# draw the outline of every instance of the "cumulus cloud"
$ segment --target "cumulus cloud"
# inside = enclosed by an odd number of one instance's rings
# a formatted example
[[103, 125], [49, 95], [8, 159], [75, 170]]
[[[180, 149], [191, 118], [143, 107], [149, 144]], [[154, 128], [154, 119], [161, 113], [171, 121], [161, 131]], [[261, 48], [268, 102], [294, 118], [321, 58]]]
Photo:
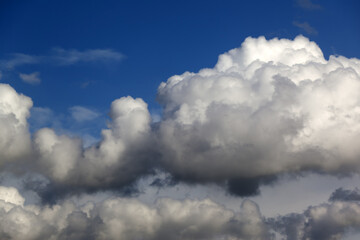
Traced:
[[33, 103], [30, 98], [16, 92], [13, 88], [6, 84], [0, 84], [0, 127], [1, 131], [0, 138], [0, 165], [1, 165], [9, 161], [15, 160], [20, 158], [24, 158], [31, 153], [31, 142], [28, 130], [27, 118], [29, 117], [30, 109]]
[[181, 240], [210, 239], [272, 239], [256, 204], [249, 200], [244, 200], [239, 211], [232, 211], [208, 199], [202, 200], [186, 200], [180, 201], [167, 198], [158, 199], [153, 205], [147, 205], [133, 198], [110, 198], [100, 202], [88, 202], [83, 205], [77, 205], [68, 199], [52, 206], [30, 205], [24, 205], [24, 199], [15, 188], [0, 187], [0, 234], [2, 238], [27, 240], [34, 239], [147, 239], [177, 239]]
[[[214, 183], [224, 186], [232, 193], [238, 195], [253, 195], [259, 193], [260, 185], [274, 183], [280, 174], [300, 174], [308, 171], [338, 175], [349, 174], [360, 170], [359, 159], [360, 151], [356, 143], [360, 133], [359, 119], [360, 59], [330, 56], [328, 60], [324, 59], [321, 49], [313, 42], [301, 35], [292, 40], [284, 39], [247, 38], [241, 46], [221, 55], [214, 68], [201, 69], [197, 74], [188, 72], [170, 78], [159, 86], [158, 99], [162, 107], [162, 118], [153, 123], [146, 103], [140, 98], [123, 97], [114, 101], [111, 105], [109, 125], [101, 133], [102, 138], [97, 144], [85, 147], [81, 139], [67, 135], [59, 135], [51, 128], [44, 128], [34, 133], [31, 142], [27, 120], [32, 103], [31, 99], [18, 93], [8, 85], [0, 85], [0, 124], [4, 131], [0, 137], [1, 163], [15, 158], [32, 166], [32, 170], [46, 176], [51, 182], [49, 188], [56, 193], [76, 192], [81, 190], [92, 191], [103, 189], [118, 189], [129, 186], [146, 174], [153, 173], [156, 168], [171, 174], [174, 180], [190, 183]], [[74, 119], [81, 121], [95, 117], [91, 111], [78, 106], [71, 109]]]
[[40, 84], [41, 80], [39, 76], [41, 74], [38, 72], [34, 72], [29, 74], [20, 73], [19, 76], [22, 80], [23, 81], [25, 82], [33, 85]]
[[[322, 51], [315, 43], [302, 36], [298, 36], [294, 40], [278, 39], [267, 40], [263, 37], [246, 39], [241, 47], [222, 54], [214, 68], [203, 69], [196, 73], [189, 72], [171, 77], [168, 81], [161, 84], [158, 90], [158, 99], [163, 107], [163, 117], [159, 129], [159, 138], [163, 155], [162, 162], [166, 169], [179, 179], [192, 182], [228, 182], [230, 188], [243, 185], [248, 187], [244, 194], [255, 194], [259, 185], [271, 181], [280, 174], [307, 171], [325, 172], [332, 174], [345, 174], [359, 170], [358, 160], [360, 153], [355, 141], [359, 136], [358, 112], [360, 83], [360, 60], [330, 56], [329, 60], [324, 59]], [[237, 193], [242, 194], [240, 189]]]
[[[280, 233], [288, 239], [293, 240], [307, 239], [312, 240], [329, 240], [327, 239], [338, 240], [343, 239], [344, 235], [351, 230], [360, 230], [360, 204], [357, 202], [350, 202], [346, 199], [343, 201], [339, 199], [337, 200], [333, 199], [334, 201], [330, 203], [324, 203], [317, 206], [311, 206], [302, 213], [295, 213], [284, 216], [280, 216], [274, 219], [267, 219], [267, 222], [271, 228]], [[332, 196], [339, 191], [337, 189]]]

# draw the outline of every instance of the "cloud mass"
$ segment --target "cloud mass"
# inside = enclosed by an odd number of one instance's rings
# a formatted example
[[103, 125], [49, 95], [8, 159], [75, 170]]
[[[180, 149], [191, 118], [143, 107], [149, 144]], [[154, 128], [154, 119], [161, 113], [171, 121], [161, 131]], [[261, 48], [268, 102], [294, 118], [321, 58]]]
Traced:
[[[132, 198], [112, 197], [106, 200], [78, 206], [68, 200], [73, 194], [132, 190], [138, 180], [159, 170], [171, 176], [170, 182], [182, 182], [192, 184], [215, 184], [224, 188], [233, 195], [246, 196], [258, 194], [262, 184], [275, 184], [280, 175], [299, 175], [309, 172], [341, 176], [360, 172], [358, 140], [360, 133], [360, 59], [332, 55], [326, 60], [317, 44], [302, 36], [298, 36], [294, 40], [284, 39], [247, 38], [241, 46], [220, 55], [215, 67], [202, 69], [196, 73], [188, 72], [173, 76], [159, 85], [157, 97], [162, 109], [162, 117], [154, 121], [143, 99], [124, 96], [111, 102], [108, 126], [101, 131], [101, 140], [85, 148], [81, 138], [58, 133], [52, 128], [41, 128], [30, 134], [28, 120], [33, 103], [30, 98], [19, 93], [7, 84], [0, 84], [0, 170], [20, 174], [37, 174], [46, 180], [43, 184], [29, 183], [28, 188], [41, 197], [44, 203], [50, 202], [55, 205], [25, 205], [25, 199], [16, 189], [0, 187], [0, 237], [11, 239], [118, 239], [187, 239], [275, 239], [270, 229], [291, 239], [340, 239], [349, 227], [360, 228], [358, 190], [337, 189], [330, 197], [330, 202], [310, 207], [302, 213], [296, 213], [274, 219], [264, 219], [257, 205], [249, 200], [244, 200], [239, 211], [230, 210], [208, 199], [202, 200], [185, 199], [181, 201], [165, 198], [148, 205]], [[59, 50], [65, 64], [91, 60], [90, 53], [107, 58], [117, 58], [108, 52], [67, 52]], [[73, 119], [78, 122], [95, 119], [99, 114], [83, 107], [75, 106], [70, 109]]]

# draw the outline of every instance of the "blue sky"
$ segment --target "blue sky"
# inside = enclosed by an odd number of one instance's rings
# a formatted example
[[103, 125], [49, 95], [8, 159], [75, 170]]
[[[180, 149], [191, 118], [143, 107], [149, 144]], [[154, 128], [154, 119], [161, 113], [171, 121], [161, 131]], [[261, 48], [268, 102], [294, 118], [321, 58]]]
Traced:
[[[319, 45], [327, 58], [331, 53], [351, 57], [360, 56], [359, 1], [318, 1], [309, 6], [293, 1], [105, 1], [2, 1], [0, 7], [0, 56], [2, 60], [9, 60], [17, 53], [35, 56], [48, 56], [54, 53], [54, 48], [82, 51], [94, 49], [109, 49], [125, 56], [118, 59], [96, 60], [89, 62], [80, 61], [68, 64], [51, 63], [50, 58], [37, 63], [20, 64], [12, 69], [3, 69], [1, 81], [12, 85], [20, 92], [32, 97], [35, 106], [47, 107], [57, 112], [65, 113], [72, 105], [83, 105], [105, 112], [112, 100], [122, 96], [142, 97], [153, 109], [159, 108], [155, 99], [158, 85], [174, 74], [180, 74], [186, 71], [195, 72], [205, 67], [211, 67], [216, 63], [218, 55], [240, 45], [247, 36], [257, 37], [262, 35], [268, 38], [278, 37], [291, 39], [300, 34], [308, 37]], [[30, 85], [20, 80], [19, 73], [28, 73], [38, 72], [42, 84]]]
[[[0, 221], [16, 227], [4, 229], [0, 223], [0, 235], [16, 239], [131, 239], [219, 239], [298, 239], [359, 239], [360, 223], [360, 214], [360, 171], [358, 139], [360, 135], [360, 1], [356, 0], [193, 1], [39, 0], [1, 0], [0, 5], [0, 209]], [[16, 226], [9, 210], [16, 206], [17, 214], [27, 220], [30, 227]], [[58, 205], [49, 211], [49, 204]]]

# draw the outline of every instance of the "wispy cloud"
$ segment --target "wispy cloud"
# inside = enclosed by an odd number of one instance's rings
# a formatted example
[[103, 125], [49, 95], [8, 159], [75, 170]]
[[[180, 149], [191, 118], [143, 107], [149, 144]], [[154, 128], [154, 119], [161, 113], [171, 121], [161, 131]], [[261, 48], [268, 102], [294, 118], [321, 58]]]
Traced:
[[307, 33], [307, 34], [312, 35], [317, 35], [318, 33], [318, 31], [307, 22], [301, 22], [295, 21], [294, 20], [293, 25], [301, 29]]
[[42, 83], [41, 82], [41, 80], [39, 76], [41, 74], [38, 72], [34, 72], [29, 74], [21, 73], [20, 72], [19, 76], [22, 80], [23, 81], [30, 84], [34, 85]]
[[89, 121], [94, 119], [98, 117], [100, 114], [95, 111], [92, 110], [85, 107], [79, 106], [74, 106], [69, 109], [69, 110], [73, 119], [79, 122]]
[[298, 6], [306, 10], [318, 10], [322, 9], [322, 6], [318, 4], [314, 4], [314, 3], [310, 1], [312, 0], [297, 0], [297, 2]]
[[72, 49], [54, 48], [49, 54], [45, 55], [32, 55], [21, 53], [16, 53], [10, 54], [8, 58], [0, 59], [0, 69], [11, 70], [22, 65], [37, 64], [41, 64], [66, 65], [70, 65], [77, 64], [82, 62], [87, 63], [103, 62], [112, 61], [120, 61], [124, 59], [125, 55], [121, 53], [111, 49], [90, 49], [82, 51], [76, 49]]
[[58, 64], [64, 65], [68, 65], [75, 64], [81, 62], [86, 62], [109, 61], [118, 61], [123, 60], [125, 56], [121, 53], [115, 51], [111, 49], [93, 49], [82, 51], [77, 50], [75, 49], [71, 49], [67, 50], [60, 48], [54, 48], [53, 51], [53, 55], [50, 57]]
[[0, 60], [0, 67], [4, 69], [12, 69], [18, 66], [28, 64], [34, 64], [39, 63], [40, 59], [41, 58], [37, 56], [20, 53], [14, 53], [10, 55], [10, 58]]

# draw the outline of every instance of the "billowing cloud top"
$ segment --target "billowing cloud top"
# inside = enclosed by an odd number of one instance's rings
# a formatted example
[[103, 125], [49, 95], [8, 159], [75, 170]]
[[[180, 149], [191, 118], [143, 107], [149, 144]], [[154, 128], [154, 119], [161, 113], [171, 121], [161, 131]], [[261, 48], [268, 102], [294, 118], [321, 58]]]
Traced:
[[201, 70], [197, 73], [186, 73], [171, 77], [167, 82], [160, 85], [158, 99], [164, 107], [164, 119], [161, 123], [160, 133], [164, 151], [164, 164], [179, 178], [198, 181], [219, 181], [229, 179], [258, 178], [272, 176], [279, 174], [311, 170], [332, 173], [341, 173], [359, 170], [358, 160], [360, 152], [356, 142], [360, 132], [358, 121], [359, 117], [360, 63], [358, 59], [330, 56], [330, 60], [325, 60], [319, 47], [301, 35], [293, 40], [277, 39], [267, 40], [263, 37], [246, 39], [241, 47], [222, 54], [214, 68]]

